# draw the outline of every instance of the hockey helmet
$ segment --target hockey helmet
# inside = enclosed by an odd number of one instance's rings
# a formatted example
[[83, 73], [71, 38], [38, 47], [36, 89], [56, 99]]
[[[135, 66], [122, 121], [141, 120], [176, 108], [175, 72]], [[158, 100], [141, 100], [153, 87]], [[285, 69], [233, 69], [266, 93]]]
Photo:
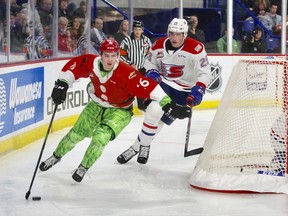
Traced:
[[139, 28], [144, 28], [144, 25], [142, 21], [138, 21], [136, 19], [133, 23], [133, 29], [134, 27]]
[[168, 26], [167, 34], [169, 34], [169, 32], [180, 32], [184, 33], [184, 36], [187, 36], [188, 30], [188, 25], [186, 20], [185, 19], [175, 18], [170, 22], [170, 24]]
[[105, 39], [100, 45], [100, 53], [105, 52], [103, 51], [110, 52], [119, 52], [120, 50], [119, 44], [118, 44], [116, 40]]

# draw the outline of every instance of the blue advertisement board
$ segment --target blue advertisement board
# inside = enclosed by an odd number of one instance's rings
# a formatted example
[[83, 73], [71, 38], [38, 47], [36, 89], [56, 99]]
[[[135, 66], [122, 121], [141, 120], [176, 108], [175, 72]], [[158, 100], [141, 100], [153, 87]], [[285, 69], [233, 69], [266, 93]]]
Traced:
[[44, 67], [35, 68], [4, 74], [0, 74], [0, 137], [41, 121], [44, 117]]

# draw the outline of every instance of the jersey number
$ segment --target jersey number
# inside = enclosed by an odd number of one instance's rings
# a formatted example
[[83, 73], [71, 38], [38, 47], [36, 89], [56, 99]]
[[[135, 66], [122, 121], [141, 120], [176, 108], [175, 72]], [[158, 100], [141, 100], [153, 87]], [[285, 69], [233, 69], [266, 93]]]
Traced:
[[140, 78], [140, 85], [144, 87], [150, 86], [149, 85], [149, 81], [147, 80], [142, 80], [142, 78]]
[[207, 56], [200, 59], [200, 64], [201, 68], [206, 67], [208, 65], [209, 65], [208, 57]]

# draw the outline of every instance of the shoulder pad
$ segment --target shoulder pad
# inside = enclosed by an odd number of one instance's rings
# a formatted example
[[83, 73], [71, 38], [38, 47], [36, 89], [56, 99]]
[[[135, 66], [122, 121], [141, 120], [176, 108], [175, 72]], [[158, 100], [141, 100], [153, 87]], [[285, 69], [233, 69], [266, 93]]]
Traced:
[[161, 38], [155, 41], [153, 44], [151, 49], [154, 50], [164, 48], [164, 44], [166, 40], [168, 37], [165, 37]]
[[198, 54], [202, 52], [204, 48], [204, 45], [198, 41], [191, 38], [187, 37], [183, 48], [181, 49], [184, 51], [186, 51], [193, 54]]

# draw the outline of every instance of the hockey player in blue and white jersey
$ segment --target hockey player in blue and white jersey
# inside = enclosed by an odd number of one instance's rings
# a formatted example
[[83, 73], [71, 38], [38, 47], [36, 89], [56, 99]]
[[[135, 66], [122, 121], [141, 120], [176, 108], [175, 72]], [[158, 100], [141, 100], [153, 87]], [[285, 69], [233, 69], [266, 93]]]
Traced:
[[[191, 109], [187, 106], [196, 106], [200, 104], [205, 93], [206, 86], [211, 82], [211, 72], [209, 63], [205, 49], [203, 44], [191, 38], [187, 37], [188, 28], [187, 21], [183, 19], [174, 18], [170, 23], [167, 31], [168, 37], [158, 39], [153, 45], [144, 66], [146, 70], [146, 76], [159, 83], [168, 96], [169, 95], [176, 104], [183, 106], [183, 112], [180, 116], [182, 119], [191, 116]], [[150, 144], [155, 137], [156, 133], [160, 131], [164, 123], [170, 125], [175, 119], [170, 116], [169, 112], [163, 113], [159, 104], [152, 101], [146, 110], [145, 116], [142, 129], [133, 145], [117, 157], [117, 161], [122, 164], [127, 162], [133, 157], [138, 154], [137, 162], [143, 164], [147, 163], [150, 149]]]

